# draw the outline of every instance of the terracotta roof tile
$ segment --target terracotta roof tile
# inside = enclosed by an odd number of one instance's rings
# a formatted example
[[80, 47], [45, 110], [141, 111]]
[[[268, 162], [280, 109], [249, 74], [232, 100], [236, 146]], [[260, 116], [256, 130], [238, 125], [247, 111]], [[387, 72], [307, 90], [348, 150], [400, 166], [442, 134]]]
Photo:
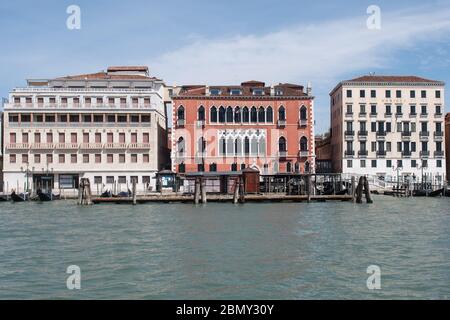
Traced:
[[437, 82], [441, 82], [439, 81], [431, 80], [423, 78], [416, 76], [394, 76], [372, 75], [366, 75], [357, 78], [345, 81], [346, 82], [412, 82], [423, 83], [428, 82], [432, 83]]

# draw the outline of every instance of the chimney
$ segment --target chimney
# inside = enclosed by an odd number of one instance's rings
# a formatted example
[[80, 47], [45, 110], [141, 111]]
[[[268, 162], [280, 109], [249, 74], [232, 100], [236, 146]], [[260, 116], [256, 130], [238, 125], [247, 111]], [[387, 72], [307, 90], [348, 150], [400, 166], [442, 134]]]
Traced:
[[205, 85], [205, 96], [209, 96], [210, 95], [209, 86], [207, 85]]
[[312, 89], [311, 82], [308, 82], [307, 87], [306, 94], [309, 96], [313, 95], [312, 94]]

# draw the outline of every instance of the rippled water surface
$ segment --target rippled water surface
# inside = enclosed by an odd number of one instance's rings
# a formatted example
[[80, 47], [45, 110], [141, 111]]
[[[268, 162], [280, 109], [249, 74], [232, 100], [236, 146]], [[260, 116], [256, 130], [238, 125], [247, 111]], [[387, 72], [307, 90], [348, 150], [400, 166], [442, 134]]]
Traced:
[[[450, 198], [430, 199], [423, 198], [401, 199], [377, 196], [373, 205], [334, 202], [326, 203], [268, 203], [239, 205], [211, 203], [203, 206], [187, 204], [107, 205], [79, 207], [72, 201], [57, 201], [50, 203], [0, 203], [0, 299], [55, 299], [109, 299], [320, 299], [324, 298], [339, 299], [391, 299], [448, 299], [450, 295]], [[68, 290], [66, 286], [66, 267], [77, 264], [81, 269], [81, 290]], [[378, 265], [381, 269], [381, 290], [369, 291], [366, 285], [367, 275], [366, 270], [369, 265]]]

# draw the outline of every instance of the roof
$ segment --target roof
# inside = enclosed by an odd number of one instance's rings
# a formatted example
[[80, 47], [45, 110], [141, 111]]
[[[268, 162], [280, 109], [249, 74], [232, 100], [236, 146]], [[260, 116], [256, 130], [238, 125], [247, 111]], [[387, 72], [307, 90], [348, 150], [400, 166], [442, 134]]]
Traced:
[[413, 85], [438, 86], [443, 86], [446, 84], [442, 81], [428, 79], [416, 76], [406, 75], [407, 76], [399, 75], [365, 75], [353, 79], [341, 81], [336, 86], [330, 93], [330, 95], [333, 95], [337, 89], [343, 85], [360, 84], [371, 84], [376, 85], [395, 84], [408, 86]]
[[107, 70], [108, 72], [121, 71], [137, 71], [148, 72], [148, 70], [149, 70], [147, 66], [109, 66]]
[[55, 80], [119, 80], [161, 80], [154, 77], [149, 77], [149, 70], [147, 66], [112, 66], [107, 68], [107, 71], [102, 71], [94, 73], [71, 75], [56, 78]]
[[416, 83], [424, 83], [428, 82], [433, 83], [438, 83], [441, 81], [431, 80], [416, 76], [394, 76], [372, 75], [366, 75], [360, 77], [349, 80], [343, 81], [346, 82], [386, 82], [403, 83], [407, 82]]
[[[209, 89], [209, 93], [213, 90], [219, 90], [220, 94], [208, 95], [208, 97], [214, 98], [227, 97], [239, 98], [244, 97], [273, 97], [275, 91], [277, 97], [289, 96], [292, 97], [307, 97], [308, 95], [304, 91], [304, 86], [296, 84], [281, 83], [272, 87], [266, 86], [264, 82], [253, 80], [245, 82], [242, 82], [241, 85], [219, 85], [215, 86], [197, 85], [186, 85], [182, 87], [178, 96], [173, 98], [194, 97], [203, 97], [207, 96], [207, 92]], [[242, 90], [240, 95], [232, 95], [231, 91], [236, 89]], [[254, 94], [254, 90], [263, 90], [263, 94]]]

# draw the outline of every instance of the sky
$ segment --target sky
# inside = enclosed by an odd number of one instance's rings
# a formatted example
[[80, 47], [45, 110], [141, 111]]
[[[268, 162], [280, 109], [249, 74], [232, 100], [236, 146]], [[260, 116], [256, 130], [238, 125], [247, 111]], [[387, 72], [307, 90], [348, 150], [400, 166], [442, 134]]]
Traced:
[[[389, 75], [416, 75], [450, 83], [450, 0], [344, 1], [255, 0], [125, 1], [114, 0], [102, 1], [61, 0], [43, 1], [0, 1], [0, 97], [6, 97], [12, 88], [25, 85], [28, 78], [49, 78], [73, 74], [89, 73], [104, 70], [111, 65], [148, 65], [152, 76], [160, 77], [168, 84], [237, 84], [249, 80], [264, 80], [268, 85], [283, 82], [306, 84], [311, 81], [315, 101], [316, 133], [323, 133], [329, 129], [329, 93], [338, 82], [371, 73]], [[68, 29], [66, 22], [70, 15], [66, 10], [71, 4], [80, 7], [80, 29]], [[368, 28], [367, 21], [373, 14], [366, 11], [371, 4], [380, 8], [379, 29]]]

